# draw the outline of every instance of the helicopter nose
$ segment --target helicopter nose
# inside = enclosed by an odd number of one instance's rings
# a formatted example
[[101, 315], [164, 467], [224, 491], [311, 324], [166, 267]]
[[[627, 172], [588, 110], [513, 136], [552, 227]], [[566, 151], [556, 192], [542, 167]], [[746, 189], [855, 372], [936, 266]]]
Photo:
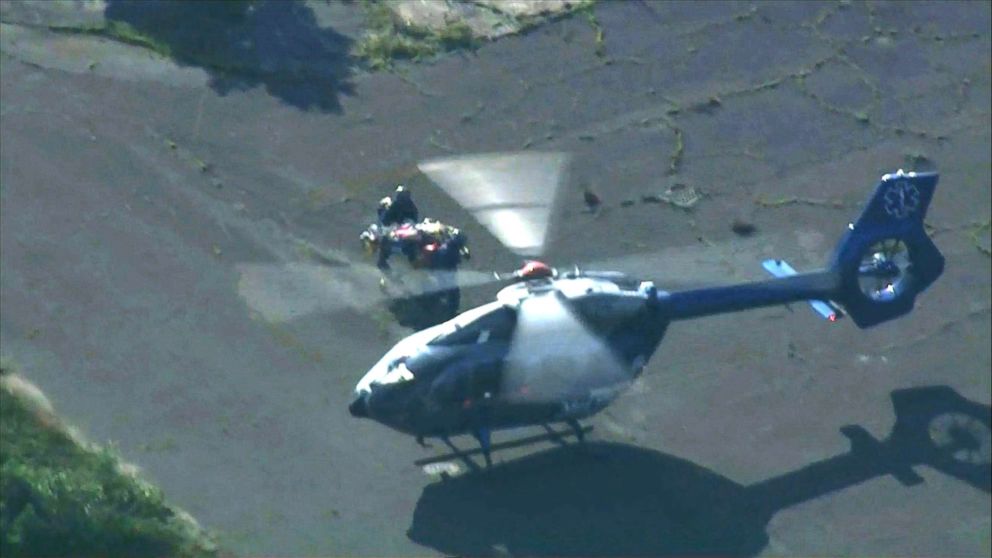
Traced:
[[352, 416], [358, 418], [368, 418], [368, 393], [363, 393], [358, 395], [355, 399], [349, 406], [349, 411]]

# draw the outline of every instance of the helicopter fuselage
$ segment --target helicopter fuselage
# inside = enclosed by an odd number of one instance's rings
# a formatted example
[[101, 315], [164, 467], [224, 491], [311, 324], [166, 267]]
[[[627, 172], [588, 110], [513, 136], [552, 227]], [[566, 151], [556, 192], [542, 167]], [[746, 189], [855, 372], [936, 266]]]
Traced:
[[590, 417], [607, 406], [636, 378], [661, 341], [668, 323], [658, 304], [658, 293], [650, 282], [637, 283], [618, 273], [574, 273], [561, 277], [516, 283], [501, 290], [495, 301], [467, 311], [449, 321], [415, 333], [399, 342], [365, 375], [356, 387], [356, 398], [350, 408], [353, 415], [367, 417], [402, 432], [419, 436], [446, 436], [472, 432], [483, 426], [492, 430]]

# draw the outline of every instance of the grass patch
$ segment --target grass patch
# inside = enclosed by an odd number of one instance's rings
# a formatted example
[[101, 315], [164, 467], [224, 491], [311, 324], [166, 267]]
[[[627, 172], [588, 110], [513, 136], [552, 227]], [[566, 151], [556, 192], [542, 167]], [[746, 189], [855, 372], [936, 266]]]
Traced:
[[461, 48], [468, 49], [473, 49], [478, 45], [477, 41], [470, 26], [463, 22], [455, 22], [449, 24], [437, 33], [437, 38], [443, 48], [447, 50], [452, 50]]
[[382, 1], [367, 0], [364, 4], [366, 12], [367, 33], [357, 42], [354, 52], [356, 56], [365, 60], [371, 69], [376, 70], [390, 69], [396, 60], [420, 60], [434, 56], [443, 52], [461, 49], [475, 49], [479, 43], [470, 26], [462, 21], [451, 22], [438, 31], [414, 25], [407, 24], [399, 20], [387, 3]]
[[604, 31], [595, 14], [593, 3], [590, 3], [580, 9], [585, 12], [586, 19], [594, 31], [594, 35], [595, 53], [597, 57], [605, 57], [605, 40]]
[[760, 195], [754, 201], [755, 205], [765, 208], [775, 208], [796, 205], [801, 205], [817, 207], [827, 207], [837, 209], [844, 209], [850, 207], [850, 205], [841, 200], [829, 199], [821, 199], [797, 197], [784, 197], [773, 199], [768, 199]]
[[134, 467], [123, 464], [114, 451], [85, 444], [56, 418], [44, 396], [29, 383], [12, 374], [6, 362], [0, 370], [0, 526], [0, 555], [6, 557], [29, 556], [215, 556], [217, 551], [209, 536], [186, 514], [166, 504], [161, 490], [135, 476]]
[[[514, 16], [507, 14], [498, 8], [498, 6], [486, 5], [481, 7], [487, 8], [497, 13], [506, 15], [514, 21], [517, 27], [515, 34], [525, 34], [544, 24], [556, 22], [590, 10], [596, 4], [597, 0], [574, 0], [569, 7], [560, 11], [549, 13], [545, 11], [535, 14]], [[595, 19], [595, 15], [590, 16], [586, 16]], [[599, 25], [597, 20], [594, 27]]]
[[[215, 72], [255, 75], [278, 72], [265, 72], [259, 69], [253, 59], [246, 59], [239, 46], [234, 48], [229, 44], [234, 36], [248, 33], [243, 23], [258, 0], [226, 0], [219, 2], [194, 2], [184, 7], [178, 2], [165, 2], [160, 7], [147, 7], [148, 19], [142, 18], [145, 22], [132, 24], [122, 20], [107, 18], [103, 23], [83, 25], [48, 25], [48, 29], [56, 33], [95, 36], [144, 49], [182, 65], [193, 65]], [[174, 31], [188, 26], [199, 29], [197, 36]], [[240, 45], [249, 50], [252, 43], [248, 41]]]
[[90, 35], [97, 36], [148, 49], [164, 57], [172, 57], [172, 49], [168, 44], [140, 31], [128, 23], [115, 20], [109, 20], [103, 25], [82, 27], [78, 26], [49, 26], [50, 30], [57, 33]]
[[153, 51], [165, 57], [172, 57], [172, 50], [168, 44], [142, 32], [125, 22], [113, 20], [108, 20], [107, 24], [102, 33], [105, 36], [127, 44], [143, 47]]
[[983, 254], [992, 258], [992, 246], [987, 246], [988, 242], [983, 242], [983, 233], [988, 233], [992, 228], [992, 221], [986, 220], [985, 222], [974, 224], [969, 234], [969, 237], [977, 249]]

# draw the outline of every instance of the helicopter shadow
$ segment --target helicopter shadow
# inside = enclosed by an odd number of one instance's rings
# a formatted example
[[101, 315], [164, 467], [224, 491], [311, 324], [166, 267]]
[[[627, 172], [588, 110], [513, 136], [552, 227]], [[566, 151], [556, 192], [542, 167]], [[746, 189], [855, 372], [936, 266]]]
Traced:
[[888, 474], [909, 486], [923, 482], [911, 467], [925, 464], [989, 494], [990, 486], [989, 432], [992, 415], [990, 407], [969, 401], [946, 385], [893, 391], [891, 395], [896, 415], [896, 424], [887, 439], [876, 440], [860, 426], [845, 426], [840, 431], [852, 441], [850, 451], [749, 486], [741, 485], [687, 460], [651, 450], [616, 443], [596, 442], [553, 449], [516, 460], [481, 474], [471, 474], [441, 481], [426, 487], [416, 507], [408, 537], [415, 542], [453, 555], [602, 556], [657, 556], [690, 555], [752, 556], [762, 551], [768, 543], [767, 523], [778, 510]]
[[452, 310], [447, 298], [442, 294], [430, 294], [392, 299], [387, 302], [387, 309], [399, 325], [418, 331], [444, 322], [453, 317], [457, 314], [457, 310]]
[[297, 108], [341, 113], [339, 94], [353, 94], [351, 79], [353, 61], [348, 53], [353, 40], [331, 28], [320, 27], [311, 8], [301, 0], [260, 1], [234, 0], [107, 0], [104, 15], [109, 23], [124, 23], [181, 65], [200, 67], [210, 74], [210, 87], [222, 95], [263, 85], [270, 94]]

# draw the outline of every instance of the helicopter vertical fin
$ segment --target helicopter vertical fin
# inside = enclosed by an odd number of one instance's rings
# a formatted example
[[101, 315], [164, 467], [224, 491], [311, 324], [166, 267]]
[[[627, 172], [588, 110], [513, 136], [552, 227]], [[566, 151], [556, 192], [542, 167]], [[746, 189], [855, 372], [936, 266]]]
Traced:
[[848, 230], [839, 243], [831, 264], [831, 270], [838, 274], [840, 283], [837, 295], [831, 298], [843, 307], [859, 327], [865, 328], [905, 315], [913, 309], [916, 295], [930, 286], [943, 272], [945, 260], [925, 231], [923, 221], [938, 181], [937, 173], [900, 172], [884, 175], [858, 220], [848, 226]]

